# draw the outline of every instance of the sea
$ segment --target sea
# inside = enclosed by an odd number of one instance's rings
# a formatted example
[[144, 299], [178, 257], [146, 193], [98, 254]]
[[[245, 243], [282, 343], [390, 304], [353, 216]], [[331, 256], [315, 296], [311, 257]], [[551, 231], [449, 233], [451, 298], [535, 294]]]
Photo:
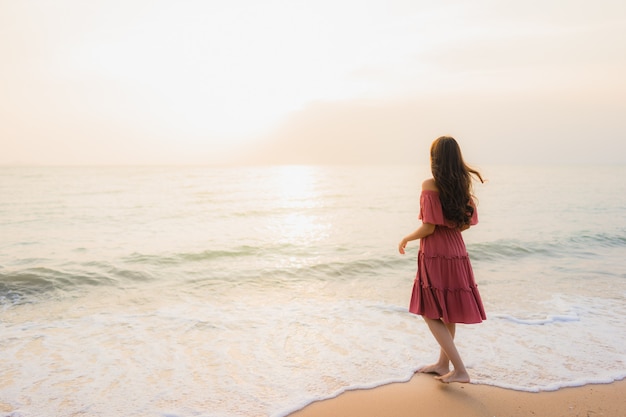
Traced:
[[[418, 368], [437, 360], [439, 348], [422, 319], [407, 311], [416, 270], [417, 241], [409, 243], [406, 256], [398, 253], [399, 240], [418, 227], [420, 183], [431, 175], [425, 166], [69, 167], [0, 166], [0, 416], [284, 417], [314, 401], [333, 397], [343, 392], [409, 380]], [[463, 233], [488, 318], [482, 324], [457, 326], [456, 342], [474, 383], [532, 392], [617, 381], [626, 377], [626, 166], [478, 166], [487, 182], [474, 184], [480, 223]]]

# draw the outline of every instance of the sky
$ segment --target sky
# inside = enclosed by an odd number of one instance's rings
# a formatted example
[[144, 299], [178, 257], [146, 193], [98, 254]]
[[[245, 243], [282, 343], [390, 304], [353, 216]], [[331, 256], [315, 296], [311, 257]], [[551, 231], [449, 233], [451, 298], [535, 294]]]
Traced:
[[473, 1], [369, 0], [266, 1], [262, 0], [195, 1], [123, 0], [0, 0], [0, 165], [237, 164], [401, 164], [427, 161], [429, 144], [440, 135], [453, 135], [460, 143], [467, 161], [481, 164], [626, 164], [626, 3], [622, 0], [479, 0]]

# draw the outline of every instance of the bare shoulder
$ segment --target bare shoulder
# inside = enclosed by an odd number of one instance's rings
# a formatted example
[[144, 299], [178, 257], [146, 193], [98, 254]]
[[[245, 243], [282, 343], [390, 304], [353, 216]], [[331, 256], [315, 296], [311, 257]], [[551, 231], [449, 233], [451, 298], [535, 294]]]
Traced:
[[439, 191], [434, 179], [432, 178], [430, 178], [422, 182], [422, 190], [435, 191]]

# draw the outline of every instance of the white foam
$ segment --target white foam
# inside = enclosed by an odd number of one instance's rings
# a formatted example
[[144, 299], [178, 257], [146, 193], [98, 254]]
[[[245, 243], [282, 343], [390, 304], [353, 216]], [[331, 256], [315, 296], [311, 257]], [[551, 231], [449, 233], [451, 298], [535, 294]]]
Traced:
[[532, 325], [543, 325], [560, 322], [571, 322], [578, 321], [581, 319], [576, 315], [549, 315], [543, 319], [524, 319], [515, 317], [511, 315], [505, 314], [494, 314], [493, 317], [510, 321], [517, 324]]
[[[181, 295], [169, 290], [152, 299], [145, 297], [145, 290], [82, 300], [78, 303], [20, 306], [12, 309], [11, 320], [3, 322], [3, 349], [14, 383], [2, 391], [6, 398], [31, 398], [37, 401], [11, 403], [15, 411], [30, 415], [87, 411], [106, 416], [172, 415], [231, 416], [283, 416], [314, 401], [333, 397], [350, 389], [364, 389], [408, 380], [417, 368], [436, 359], [438, 348], [422, 320], [397, 303], [344, 298], [349, 282], [312, 288], [293, 287], [266, 293], [235, 292], [215, 294]], [[545, 319], [529, 320], [498, 312], [482, 324], [457, 327], [457, 343], [475, 383], [533, 392], [618, 380], [626, 377], [623, 349], [624, 333], [610, 331], [613, 323], [621, 318], [620, 302], [580, 297], [562, 297], [549, 303], [574, 314], [545, 314]], [[49, 321], [32, 320], [47, 314]], [[143, 294], [143, 304], [136, 304]], [[268, 305], [268, 294], [274, 295]]]

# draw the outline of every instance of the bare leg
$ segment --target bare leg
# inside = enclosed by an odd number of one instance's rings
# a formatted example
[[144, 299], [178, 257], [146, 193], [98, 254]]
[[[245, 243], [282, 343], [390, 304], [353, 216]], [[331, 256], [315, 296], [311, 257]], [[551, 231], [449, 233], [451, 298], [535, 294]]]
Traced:
[[[439, 358], [437, 362], [433, 364], [425, 366], [417, 370], [418, 373], [426, 373], [435, 374], [441, 376], [448, 374], [450, 371], [450, 361], [443, 349], [440, 349], [440, 354]], [[444, 323], [450, 334], [453, 340], [454, 339], [456, 326], [455, 323]]]
[[[453, 336], [449, 326], [439, 319], [434, 320], [424, 317], [424, 319], [428, 325], [431, 332], [439, 344], [443, 353], [452, 364], [454, 367], [453, 371], [447, 373], [437, 377], [436, 378], [445, 383], [452, 382], [457, 382], [468, 383], [470, 378], [454, 343]], [[440, 361], [442, 355], [440, 355]]]

